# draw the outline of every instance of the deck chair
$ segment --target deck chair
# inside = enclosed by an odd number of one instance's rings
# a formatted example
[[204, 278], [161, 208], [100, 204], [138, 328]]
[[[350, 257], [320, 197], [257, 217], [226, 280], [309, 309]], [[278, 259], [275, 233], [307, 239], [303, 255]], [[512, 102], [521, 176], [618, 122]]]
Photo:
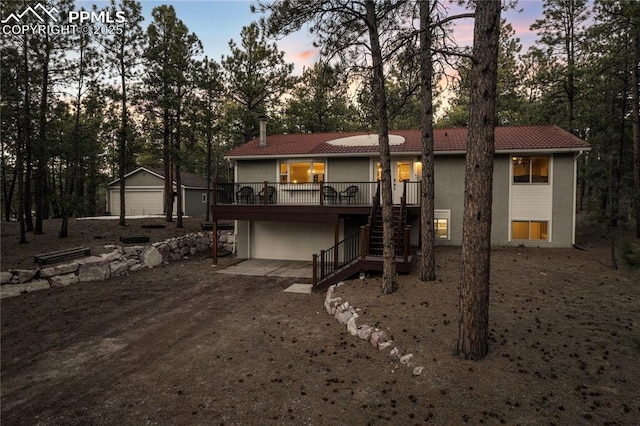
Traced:
[[326, 185], [322, 186], [323, 198], [325, 204], [336, 204], [338, 199], [338, 192], [333, 187]]
[[236, 192], [236, 197], [237, 203], [242, 204], [253, 204], [254, 202], [254, 192], [252, 187], [248, 186], [244, 186], [240, 188], [240, 190]]
[[342, 190], [339, 194], [339, 199], [341, 204], [345, 199], [347, 203], [347, 204], [351, 204], [355, 203], [355, 198], [358, 191], [358, 187], [354, 185], [347, 187], [343, 192]]
[[259, 199], [261, 204], [263, 204], [266, 198], [267, 205], [268, 204], [274, 204], [275, 202], [275, 198], [276, 188], [272, 186], [266, 186], [268, 187], [262, 189], [259, 193]]

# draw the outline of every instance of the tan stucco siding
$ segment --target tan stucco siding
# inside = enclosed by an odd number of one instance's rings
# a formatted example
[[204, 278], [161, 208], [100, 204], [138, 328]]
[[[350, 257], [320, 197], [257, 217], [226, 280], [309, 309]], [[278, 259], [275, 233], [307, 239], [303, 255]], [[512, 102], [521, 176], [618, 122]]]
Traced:
[[494, 159], [493, 184], [492, 219], [491, 239], [493, 244], [501, 245], [508, 243], [509, 233], [509, 202], [510, 170], [511, 164], [509, 155], [496, 155]]
[[336, 182], [368, 182], [371, 180], [370, 175], [370, 162], [369, 158], [330, 158], [327, 162], [327, 181]]
[[573, 220], [574, 208], [574, 200], [573, 193], [575, 187], [574, 162], [574, 154], [555, 154], [553, 157], [553, 199], [552, 230], [552, 240], [551, 245], [555, 247], [571, 247], [573, 243], [573, 236], [574, 224]]
[[434, 175], [434, 201], [436, 210], [450, 210], [450, 240], [439, 240], [437, 244], [446, 244], [459, 245], [462, 241], [462, 224], [464, 201], [464, 182], [465, 160], [464, 156], [460, 155], [458, 156], [437, 156], [434, 165], [435, 170]]
[[255, 182], [257, 183], [266, 181], [273, 182], [277, 182], [279, 178], [278, 179], [277, 160], [252, 160], [250, 161], [238, 161], [236, 168], [236, 174], [237, 182], [244, 182], [248, 183]]

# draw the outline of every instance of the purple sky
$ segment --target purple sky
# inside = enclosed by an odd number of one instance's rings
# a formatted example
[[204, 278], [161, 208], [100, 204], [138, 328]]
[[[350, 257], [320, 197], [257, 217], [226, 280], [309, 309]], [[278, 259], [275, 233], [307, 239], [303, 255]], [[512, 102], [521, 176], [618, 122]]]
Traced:
[[[164, 4], [172, 4], [176, 10], [177, 15], [191, 31], [197, 34], [204, 46], [205, 54], [216, 61], [220, 61], [221, 56], [229, 54], [228, 43], [231, 38], [239, 42], [242, 28], [261, 17], [250, 12], [251, 1], [247, 0], [141, 0], [146, 27], [150, 21], [151, 11], [154, 7]], [[295, 73], [300, 74], [303, 67], [313, 65], [318, 58], [316, 49], [312, 45], [313, 40], [305, 29], [293, 35], [277, 41], [278, 47], [285, 52], [285, 60], [295, 64]], [[535, 20], [542, 17], [542, 0], [520, 0], [517, 9], [502, 14], [513, 26], [525, 49], [535, 41], [535, 34], [530, 32], [529, 27]], [[473, 20], [466, 20], [456, 25], [456, 38], [459, 44], [472, 44]], [[101, 7], [107, 3], [103, 0], [75, 0], [78, 5], [89, 9], [93, 3]], [[456, 5], [449, 5], [454, 13]]]

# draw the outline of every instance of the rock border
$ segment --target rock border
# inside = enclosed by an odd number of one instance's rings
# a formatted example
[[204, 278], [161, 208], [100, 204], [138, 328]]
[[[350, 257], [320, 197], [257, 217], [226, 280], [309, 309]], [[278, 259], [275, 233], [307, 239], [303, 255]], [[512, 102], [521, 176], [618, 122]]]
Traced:
[[[343, 301], [341, 297], [335, 296], [336, 289], [344, 284], [344, 281], [337, 284], [333, 285], [328, 288], [324, 302], [324, 307], [328, 314], [333, 316], [339, 323], [346, 326], [346, 330], [353, 336], [368, 342], [374, 347], [382, 351], [391, 348], [389, 355], [393, 358], [398, 360], [400, 364], [409, 367], [414, 366], [414, 356], [411, 352], [404, 354], [394, 343], [385, 331], [366, 324], [359, 325], [355, 322], [359, 317], [358, 311], [361, 310], [350, 305], [348, 301]], [[424, 366], [415, 366], [412, 372], [413, 376], [418, 376], [422, 374]]]
[[[52, 266], [33, 269], [16, 269], [0, 272], [0, 298], [12, 297], [27, 292], [66, 286], [80, 282], [97, 281], [103, 281], [113, 277], [125, 275], [146, 268], [151, 268], [177, 260], [186, 259], [197, 253], [211, 249], [212, 232], [196, 232], [143, 246], [139, 245], [122, 247], [118, 245], [106, 245], [105, 248], [112, 251], [96, 256], [91, 256]], [[235, 248], [235, 236], [233, 231], [218, 231], [218, 243], [219, 247], [233, 252]]]

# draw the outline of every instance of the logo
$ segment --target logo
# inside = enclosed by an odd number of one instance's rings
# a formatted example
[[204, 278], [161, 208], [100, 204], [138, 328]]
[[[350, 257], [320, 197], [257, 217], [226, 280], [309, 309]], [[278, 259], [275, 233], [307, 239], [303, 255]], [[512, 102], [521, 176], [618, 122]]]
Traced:
[[[12, 13], [5, 19], [0, 22], [3, 24], [8, 24], [12, 19], [15, 23], [19, 23], [25, 15], [30, 15], [36, 18], [39, 22], [45, 23], [46, 19], [42, 17], [45, 15], [49, 17], [53, 22], [57, 22], [58, 18], [52, 14], [54, 12], [58, 13], [57, 9], [53, 7], [49, 10], [45, 8], [46, 7], [39, 3], [34, 7], [28, 6], [25, 10], [18, 14]], [[36, 9], [40, 10], [39, 14]]]
[[0, 21], [2, 34], [24, 35], [22, 34], [45, 35], [85, 34], [89, 35], [106, 34], [122, 34], [124, 30], [122, 25], [126, 23], [126, 16], [124, 11], [100, 10], [102, 11], [71, 10], [66, 15], [66, 21], [60, 17], [60, 12], [54, 7], [49, 9], [39, 2], [34, 6], [29, 6], [20, 12], [12, 13]]

